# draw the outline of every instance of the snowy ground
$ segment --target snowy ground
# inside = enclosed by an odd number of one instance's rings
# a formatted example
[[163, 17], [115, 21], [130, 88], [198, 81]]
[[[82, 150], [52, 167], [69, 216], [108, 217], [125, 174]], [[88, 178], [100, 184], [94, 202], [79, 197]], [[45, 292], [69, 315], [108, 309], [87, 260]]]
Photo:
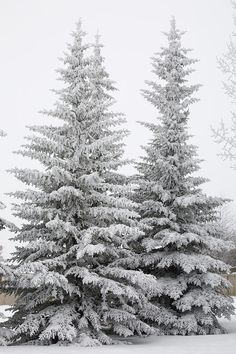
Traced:
[[[151, 354], [222, 354], [226, 353], [228, 354], [235, 353], [236, 345], [236, 314], [231, 321], [223, 320], [221, 322], [228, 331], [228, 334], [211, 336], [192, 336], [188, 337], [176, 336], [151, 337], [147, 338], [136, 338], [132, 340], [133, 345], [126, 345], [106, 346], [91, 348], [84, 348], [72, 346], [68, 347], [48, 346], [50, 347], [28, 346], [6, 347], [1, 347], [0, 350], [1, 354], [89, 354], [104, 354], [108, 353], [117, 354], [144, 354], [142, 353]], [[0, 306], [1, 311], [6, 309], [8, 306]], [[235, 307], [236, 305], [236, 297], [235, 299]]]

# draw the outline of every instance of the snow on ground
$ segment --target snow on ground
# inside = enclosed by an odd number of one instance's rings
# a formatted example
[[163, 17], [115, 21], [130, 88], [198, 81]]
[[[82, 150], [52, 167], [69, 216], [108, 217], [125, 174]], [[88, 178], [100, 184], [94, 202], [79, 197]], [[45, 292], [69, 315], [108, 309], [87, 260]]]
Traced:
[[[54, 345], [46, 347], [34, 346], [23, 346], [1, 347], [0, 350], [1, 354], [106, 354], [110, 353], [115, 354], [144, 354], [142, 353], [151, 354], [230, 354], [235, 353], [236, 347], [236, 315], [232, 317], [231, 321], [225, 320], [221, 320], [221, 322], [228, 331], [228, 334], [222, 335], [200, 336], [191, 336], [187, 337], [179, 336], [170, 336], [141, 338], [137, 338], [128, 340], [134, 344], [131, 345], [123, 344], [112, 346], [106, 346], [91, 348], [84, 348], [73, 346], [62, 347]], [[5, 311], [8, 306], [1, 306], [0, 309], [6, 316], [10, 313]], [[235, 308], [236, 306], [236, 296], [235, 298]]]

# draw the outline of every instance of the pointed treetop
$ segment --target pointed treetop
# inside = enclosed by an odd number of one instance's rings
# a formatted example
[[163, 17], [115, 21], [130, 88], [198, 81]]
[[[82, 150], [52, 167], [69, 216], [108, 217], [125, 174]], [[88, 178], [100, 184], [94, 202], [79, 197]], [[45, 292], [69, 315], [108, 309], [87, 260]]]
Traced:
[[82, 36], [86, 35], [87, 34], [84, 30], [83, 32], [82, 25], [82, 20], [80, 17], [78, 21], [76, 24], [76, 29], [75, 33], [80, 34]]
[[98, 46], [100, 44], [100, 40], [101, 36], [99, 32], [99, 30], [97, 30], [95, 37], [95, 42]]
[[171, 30], [176, 31], [176, 20], [174, 16], [173, 15], [170, 21], [171, 26]]
[[181, 32], [178, 28], [177, 30], [176, 24], [176, 20], [174, 16], [173, 15], [170, 21], [170, 31], [167, 33], [165, 33], [170, 41], [173, 40], [180, 40], [181, 36], [186, 32], [182, 31]]
[[[73, 40], [71, 42], [67, 43], [67, 49], [64, 53], [63, 57], [59, 57], [59, 59], [64, 65], [68, 64], [67, 68], [63, 68], [63, 69], [60, 68], [56, 70], [60, 75], [59, 81], [60, 80], [64, 80], [67, 82], [73, 80], [70, 75], [69, 72], [70, 70], [74, 71], [74, 65], [77, 65], [79, 67], [83, 67], [81, 65], [82, 61], [84, 65], [88, 64], [88, 62], [86, 58], [85, 57], [85, 53], [91, 46], [91, 44], [85, 43], [84, 42], [84, 37], [88, 34], [82, 28], [82, 21], [80, 18], [79, 20], [76, 24], [75, 31], [74, 29], [71, 33], [72, 38], [73, 36]], [[77, 77], [79, 81], [79, 79], [78, 72], [77, 73]]]
[[[81, 46], [83, 37], [85, 37], [87, 34], [87, 32], [83, 30], [82, 25], [82, 21], [80, 17], [77, 23], [76, 22], [76, 27], [74, 31], [72, 31], [72, 36], [74, 37], [75, 41], [74, 45], [77, 44], [77, 46]], [[70, 48], [73, 46], [70, 44], [67, 46]]]
[[104, 46], [100, 43], [101, 35], [99, 33], [98, 29], [97, 32], [95, 36], [94, 51], [95, 56], [97, 57], [101, 56], [101, 48]]

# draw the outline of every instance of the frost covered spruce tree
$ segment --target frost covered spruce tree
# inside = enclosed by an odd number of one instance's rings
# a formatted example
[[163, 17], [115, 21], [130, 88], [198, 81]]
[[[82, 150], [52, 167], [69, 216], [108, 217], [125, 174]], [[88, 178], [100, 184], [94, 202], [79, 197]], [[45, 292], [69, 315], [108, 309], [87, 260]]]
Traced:
[[118, 126], [125, 121], [123, 115], [112, 112], [111, 107], [114, 101], [111, 95], [114, 89], [113, 84], [104, 68], [98, 37], [93, 48], [83, 42], [84, 33], [79, 22], [73, 36], [73, 41], [62, 60], [64, 67], [58, 71], [64, 87], [57, 91], [58, 99], [53, 110], [42, 111], [51, 118], [60, 120], [61, 124], [57, 126], [30, 126], [31, 136], [27, 137], [27, 142], [18, 153], [39, 161], [45, 169], [41, 170], [16, 168], [11, 171], [18, 179], [28, 185], [28, 190], [13, 193], [13, 197], [21, 199], [21, 203], [14, 206], [16, 216], [25, 221], [14, 240], [22, 243], [17, 249], [12, 260], [18, 264], [15, 270], [16, 279], [7, 286], [15, 292], [17, 298], [13, 317], [4, 325], [14, 330], [13, 343], [49, 344], [54, 343], [76, 343], [83, 346], [90, 346], [115, 343], [109, 334], [117, 334], [124, 337], [136, 334], [150, 334], [154, 332], [153, 328], [138, 318], [137, 314], [148, 302], [148, 297], [156, 293], [157, 283], [155, 277], [146, 275], [140, 271], [130, 270], [115, 265], [117, 260], [133, 256], [133, 252], [129, 244], [139, 238], [142, 232], [137, 225], [134, 203], [127, 198], [131, 188], [125, 183], [125, 178], [116, 171], [126, 162], [122, 160], [123, 150], [123, 139], [128, 133]]
[[228, 318], [233, 311], [232, 300], [224, 294], [224, 289], [230, 285], [220, 274], [229, 270], [228, 266], [222, 262], [209, 256], [212, 250], [222, 250], [225, 246], [225, 241], [215, 238], [214, 229], [209, 226], [211, 222], [217, 218], [217, 208], [225, 202], [219, 198], [208, 197], [201, 190], [200, 185], [206, 180], [195, 176], [195, 172], [199, 169], [199, 161], [196, 155], [196, 147], [188, 143], [189, 137], [187, 127], [189, 116], [189, 106], [197, 100], [192, 95], [200, 86], [188, 84], [187, 77], [193, 70], [190, 66], [197, 60], [189, 59], [187, 55], [189, 51], [181, 46], [181, 37], [183, 33], [176, 28], [175, 20], [172, 18], [170, 31], [166, 34], [168, 41], [168, 45], [152, 58], [153, 73], [158, 77], [156, 81], [146, 82], [149, 88], [143, 91], [144, 96], [159, 112], [159, 123], [151, 124], [143, 122], [144, 126], [151, 130], [153, 137], [145, 148], [146, 154], [138, 164], [137, 187], [135, 198], [140, 203], [139, 210], [141, 221], [149, 227], [142, 240], [143, 251], [139, 247], [139, 251], [143, 253], [140, 264], [133, 262], [136, 266], [141, 267], [145, 272], [156, 276], [163, 293], [152, 299], [153, 303], [161, 304], [171, 311], [176, 320], [165, 326], [165, 333], [185, 335], [198, 334], [215, 334], [224, 332], [216, 317], [224, 316]]

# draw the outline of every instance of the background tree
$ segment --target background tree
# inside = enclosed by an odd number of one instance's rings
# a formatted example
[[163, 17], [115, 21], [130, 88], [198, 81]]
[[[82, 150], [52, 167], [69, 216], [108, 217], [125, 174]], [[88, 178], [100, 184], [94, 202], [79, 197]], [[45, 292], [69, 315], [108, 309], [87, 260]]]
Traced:
[[[228, 160], [232, 162], [232, 168], [236, 170], [236, 163], [235, 165], [236, 155], [236, 114], [234, 110], [231, 113], [231, 122], [230, 126], [226, 126], [225, 122], [222, 120], [219, 127], [213, 127], [212, 129], [215, 142], [221, 145], [222, 149], [221, 153], [219, 154], [224, 160]], [[236, 41], [235, 39], [236, 33], [233, 32], [229, 42], [227, 46], [227, 52], [218, 60], [219, 66], [225, 77], [224, 88], [225, 93], [230, 99], [233, 106], [236, 105]], [[223, 209], [220, 222], [218, 226], [223, 227], [223, 231], [220, 236], [224, 238], [230, 236], [227, 234], [231, 233], [232, 234], [230, 238], [234, 245], [236, 241], [235, 228], [232, 228], [232, 222], [235, 218], [235, 216], [228, 217], [228, 211]], [[233, 266], [236, 266], [236, 251], [234, 246], [231, 250], [221, 255], [226, 262]], [[236, 9], [236, 3], [232, 2], [234, 10]], [[236, 17], [234, 14], [234, 23], [236, 26]]]
[[[4, 228], [5, 222], [1, 217], [0, 220], [0, 230]], [[6, 133], [2, 130], [0, 128], [0, 137], [2, 137], [6, 136]], [[0, 209], [4, 209], [5, 207], [5, 206], [0, 200]]]
[[[2, 256], [2, 250], [3, 248], [1, 244], [0, 247], [0, 294], [1, 292], [1, 283], [3, 282], [3, 278], [4, 276], [9, 278], [10, 279], [13, 275], [10, 268], [4, 263], [4, 260]], [[9, 339], [11, 335], [11, 331], [8, 330], [4, 328], [0, 328], [0, 345], [2, 345], [6, 344], [6, 339]], [[0, 231], [4, 229], [6, 227], [10, 227], [13, 231], [13, 224], [0, 217]], [[2, 130], [0, 128], [0, 137], [2, 137], [6, 136], [6, 133]], [[5, 319], [5, 316], [0, 311], [0, 320]], [[4, 209], [5, 205], [0, 201], [0, 209]]]
[[[226, 79], [224, 83], [224, 90], [226, 94], [230, 99], [234, 106], [236, 103], [236, 43], [235, 36], [236, 38], [236, 33], [233, 32], [229, 42], [227, 46], [227, 52], [218, 60], [219, 66], [224, 75]], [[222, 120], [219, 127], [212, 128], [214, 138], [217, 143], [221, 144], [222, 148], [221, 156], [225, 159], [235, 161], [236, 157], [236, 114], [234, 110], [231, 113], [231, 126], [228, 128]], [[234, 10], [236, 9], [236, 3], [232, 2]], [[234, 16], [234, 23], [236, 26], [236, 16]], [[232, 166], [236, 169], [236, 164]]]
[[178, 320], [165, 327], [166, 333], [187, 335], [192, 334], [217, 334], [225, 331], [216, 319], [221, 316], [229, 317], [233, 312], [232, 300], [224, 294], [224, 289], [230, 285], [219, 273], [229, 271], [228, 266], [221, 261], [209, 256], [213, 250], [223, 250], [226, 246], [226, 242], [217, 238], [214, 227], [210, 227], [208, 223], [217, 220], [218, 208], [225, 202], [220, 198], [207, 197], [200, 188], [205, 179], [200, 177], [196, 177], [195, 172], [199, 170], [199, 159], [197, 158], [196, 147], [190, 144], [187, 128], [189, 117], [189, 106], [198, 100], [191, 95], [198, 90], [199, 85], [189, 85], [187, 78], [193, 71], [190, 65], [197, 61], [187, 57], [188, 50], [181, 46], [182, 32], [176, 29], [175, 20], [172, 18], [170, 31], [166, 34], [168, 41], [168, 46], [164, 48], [152, 58], [153, 72], [156, 76], [156, 81], [147, 82], [149, 89], [143, 90], [144, 97], [156, 107], [159, 113], [158, 124], [143, 123], [144, 126], [151, 130], [153, 136], [145, 148], [146, 154], [138, 164], [137, 189], [134, 199], [140, 203], [139, 210], [141, 221], [149, 227], [145, 234], [139, 251], [142, 255], [140, 264], [136, 264], [131, 258], [130, 263], [142, 268], [146, 273], [155, 275], [162, 289], [162, 294], [153, 298], [153, 304], [161, 304], [171, 311]]
[[58, 71], [64, 87], [56, 92], [58, 98], [54, 109], [42, 111], [50, 117], [57, 118], [61, 123], [57, 126], [31, 126], [30, 131], [34, 134], [27, 137], [28, 143], [17, 153], [40, 161], [44, 170], [14, 168], [11, 172], [21, 181], [28, 185], [29, 189], [12, 194], [22, 202], [14, 205], [14, 214], [24, 222], [14, 239], [23, 245], [18, 247], [12, 260], [17, 264], [14, 280], [6, 284], [8, 291], [14, 291], [17, 296], [13, 317], [4, 325], [14, 330], [13, 342], [47, 344], [58, 342], [63, 343], [76, 343], [86, 346], [114, 343], [109, 333], [125, 336], [154, 333], [154, 329], [137, 317], [141, 309], [145, 312], [149, 297], [158, 291], [157, 283], [154, 277], [116, 265], [117, 260], [134, 256], [130, 243], [141, 237], [142, 231], [137, 223], [137, 213], [133, 210], [135, 205], [127, 196], [130, 191], [130, 186], [126, 185], [124, 176], [118, 173], [117, 169], [128, 161], [123, 160], [123, 139], [128, 132], [118, 126], [125, 121], [122, 114], [111, 111], [114, 100], [111, 94], [114, 90], [114, 86], [103, 66], [103, 59], [100, 53], [101, 46], [97, 37], [92, 55], [90, 45], [83, 43], [84, 34], [79, 23], [73, 35], [73, 42], [62, 60], [64, 67]]
[[222, 260], [233, 267], [236, 267], [236, 220], [235, 213], [230, 204], [224, 204], [219, 210], [219, 218], [211, 224], [211, 227], [215, 227], [216, 236], [218, 233], [218, 237], [227, 242], [229, 242], [230, 248], [231, 249], [217, 252], [213, 251], [212, 255]]

